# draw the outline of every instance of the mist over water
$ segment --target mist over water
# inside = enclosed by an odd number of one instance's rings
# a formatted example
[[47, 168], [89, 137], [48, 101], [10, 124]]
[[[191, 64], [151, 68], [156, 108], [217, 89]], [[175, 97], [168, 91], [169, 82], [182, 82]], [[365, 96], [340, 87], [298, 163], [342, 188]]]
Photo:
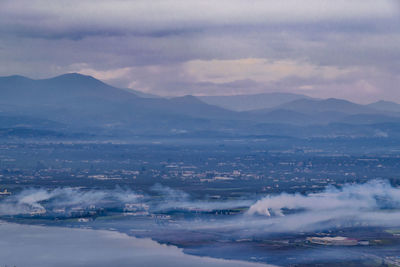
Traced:
[[0, 208], [0, 215], [12, 215], [25, 214], [36, 211], [45, 211], [48, 209], [69, 209], [78, 207], [83, 208], [98, 207], [113, 207], [120, 206], [125, 203], [136, 202], [143, 196], [130, 191], [120, 189], [110, 190], [91, 190], [87, 191], [70, 188], [59, 188], [52, 190], [48, 190], [41, 188], [43, 189], [26, 189], [14, 196], [8, 197], [1, 201]]
[[374, 180], [363, 184], [346, 184], [341, 188], [329, 186], [321, 192], [305, 194], [291, 194], [283, 193], [276, 195], [268, 195], [259, 199], [213, 200], [192, 198], [189, 194], [175, 189], [156, 184], [150, 190], [157, 195], [140, 194], [133, 191], [117, 188], [113, 190], [87, 190], [68, 188], [58, 188], [53, 190], [39, 189], [26, 189], [15, 195], [4, 198], [0, 203], [0, 214], [4, 216], [28, 214], [33, 212], [52, 213], [50, 212], [67, 213], [72, 210], [81, 209], [122, 209], [128, 204], [140, 205], [147, 208], [150, 213], [177, 211], [188, 212], [208, 212], [241, 208], [245, 211], [239, 213], [209, 221], [203, 218], [193, 221], [189, 219], [180, 221], [181, 225], [188, 228], [203, 228], [245, 230], [252, 234], [257, 233], [266, 233], [323, 230], [333, 228], [360, 226], [374, 226], [387, 227], [400, 225], [400, 188], [393, 187], [388, 181], [380, 180]]
[[[250, 206], [246, 214], [251, 217], [257, 215], [264, 217], [257, 220], [257, 224], [264, 223], [270, 226], [277, 231], [310, 231], [321, 230], [338, 227], [367, 226], [398, 226], [400, 217], [400, 189], [392, 186], [388, 181], [378, 180], [373, 180], [364, 184], [347, 184], [340, 188], [329, 186], [323, 191], [318, 193], [311, 193], [306, 195], [298, 194], [289, 194], [283, 193], [279, 195], [271, 196], [267, 196], [259, 200], [254, 204]], [[284, 214], [290, 212], [290, 214]]]
[[[92, 242], [104, 242], [104, 246], [95, 246], [91, 249], [107, 250], [104, 255], [110, 255], [114, 248], [124, 244], [132, 245], [125, 234], [152, 239], [164, 244], [175, 244], [184, 250], [168, 248], [164, 255], [164, 246], [149, 249], [134, 239], [132, 247], [141, 247], [133, 250], [149, 253], [163, 254], [149, 265], [148, 257], [131, 259], [128, 255], [120, 264], [130, 262], [140, 266], [155, 266], [166, 259], [175, 257], [175, 250], [178, 254], [180, 262], [182, 253], [228, 259], [243, 259], [283, 265], [288, 265], [292, 257], [296, 263], [308, 263], [311, 258], [316, 261], [355, 261], [364, 259], [365, 249], [372, 252], [375, 247], [352, 247], [350, 251], [340, 247], [309, 247], [305, 250], [291, 249], [282, 251], [284, 258], [272, 251], [257, 252], [258, 242], [273, 242], [301, 235], [304, 242], [306, 236], [312, 236], [322, 231], [334, 231], [339, 232], [346, 229], [357, 229], [364, 232], [371, 227], [387, 228], [400, 226], [400, 188], [395, 187], [385, 180], [373, 180], [362, 184], [346, 184], [341, 187], [328, 186], [322, 191], [305, 194], [295, 193], [271, 194], [252, 198], [222, 199], [217, 200], [195, 198], [186, 192], [158, 184], [149, 188], [148, 193], [141, 193], [128, 189], [117, 188], [110, 190], [92, 190], [73, 188], [59, 188], [55, 189], [35, 188], [26, 189], [14, 195], [3, 197], [0, 203], [0, 218], [10, 221], [34, 223], [36, 219], [48, 219], [48, 225], [102, 229], [101, 234], [90, 232], [72, 232], [52, 227], [49, 233], [54, 239], [46, 240], [51, 237], [38, 238], [45, 228], [11, 225], [0, 225], [0, 227], [14, 229], [21, 227], [23, 231], [33, 235], [32, 244], [36, 242], [40, 248], [46, 244], [54, 243], [54, 255], [72, 255], [76, 252], [63, 249], [62, 240], [73, 241], [63, 235], [88, 235], [89, 239], [100, 239]], [[76, 261], [76, 266], [95, 266], [90, 264], [98, 263], [105, 264], [109, 262], [101, 257], [97, 260], [91, 253], [78, 256], [82, 258], [88, 257], [89, 265], [80, 265], [81, 261]], [[88, 244], [80, 238], [76, 238], [76, 246], [85, 249]], [[140, 215], [131, 216], [126, 207], [130, 207]], [[38, 256], [43, 252], [27, 248], [30, 243], [26, 242], [26, 251], [36, 251]], [[265, 255], [264, 259], [250, 258], [251, 255]], [[80, 217], [93, 218], [85, 222], [78, 222]], [[14, 250], [6, 249], [13, 255], [18, 255], [18, 249]], [[104, 232], [111, 229], [122, 234]], [[224, 266], [225, 262], [219, 263], [211, 266]], [[241, 257], [231, 257], [236, 254], [244, 253]], [[11, 239], [12, 235], [6, 235], [4, 240]], [[43, 223], [47, 224], [45, 220], [38, 220], [37, 223]], [[17, 266], [29, 266], [24, 262]], [[20, 262], [16, 261], [7, 263], [15, 264]], [[4, 245], [9, 241], [4, 241], [0, 243]], [[186, 247], [185, 244], [197, 244]], [[58, 261], [49, 260], [54, 264]], [[59, 262], [66, 262], [65, 258]]]

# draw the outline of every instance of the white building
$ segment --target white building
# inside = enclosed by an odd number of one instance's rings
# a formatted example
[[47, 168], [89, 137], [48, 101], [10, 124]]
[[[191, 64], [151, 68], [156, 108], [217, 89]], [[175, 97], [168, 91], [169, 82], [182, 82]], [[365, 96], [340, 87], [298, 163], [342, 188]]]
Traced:
[[358, 240], [356, 239], [338, 236], [336, 237], [308, 237], [307, 240], [308, 241], [311, 243], [323, 245], [343, 246], [353, 246], [358, 245]]

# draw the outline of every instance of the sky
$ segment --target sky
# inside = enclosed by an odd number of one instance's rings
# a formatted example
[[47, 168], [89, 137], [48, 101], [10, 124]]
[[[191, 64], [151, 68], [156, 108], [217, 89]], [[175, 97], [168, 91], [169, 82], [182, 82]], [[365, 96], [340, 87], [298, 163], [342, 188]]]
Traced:
[[226, 95], [277, 92], [293, 92], [321, 98], [333, 97], [346, 99], [360, 103], [367, 103], [382, 99], [400, 102], [400, 0], [221, 0], [217, 1], [169, 0], [0, 0], [0, 76], [19, 74], [37, 79], [51, 77], [70, 72], [77, 72], [95, 77], [115, 86], [166, 96], [195, 95]]

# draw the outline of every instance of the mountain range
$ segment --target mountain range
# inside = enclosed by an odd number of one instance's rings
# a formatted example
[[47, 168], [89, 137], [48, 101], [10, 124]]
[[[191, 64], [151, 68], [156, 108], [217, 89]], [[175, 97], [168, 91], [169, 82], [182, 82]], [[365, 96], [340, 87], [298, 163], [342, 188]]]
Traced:
[[92, 77], [75, 73], [71, 73], [48, 79], [35, 80], [20, 76], [0, 77], [0, 137], [19, 136], [74, 136], [78, 135], [87, 136], [119, 137], [142, 136], [227, 136], [250, 135], [280, 135], [301, 137], [318, 136], [378, 136], [391, 136], [398, 135], [396, 130], [400, 122], [400, 105], [393, 102], [381, 101], [367, 105], [362, 105], [339, 99], [317, 99], [302, 95], [285, 93], [276, 93], [252, 95], [222, 96], [207, 96], [203, 97], [187, 96], [171, 98], [164, 98], [128, 89], [116, 88]]
[[199, 96], [198, 98], [204, 102], [212, 105], [216, 105], [221, 107], [227, 109], [235, 111], [247, 111], [261, 109], [271, 108], [293, 101], [301, 99], [312, 99], [306, 95], [287, 93], [265, 93], [263, 94], [239, 95], [217, 96]]

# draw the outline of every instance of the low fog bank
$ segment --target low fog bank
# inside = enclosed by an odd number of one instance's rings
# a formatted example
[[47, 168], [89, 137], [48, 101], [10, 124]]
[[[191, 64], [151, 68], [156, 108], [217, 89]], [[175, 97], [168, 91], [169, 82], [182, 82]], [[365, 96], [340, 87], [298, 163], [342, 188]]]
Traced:
[[90, 208], [91, 206], [108, 207], [118, 207], [126, 203], [135, 203], [144, 198], [144, 196], [133, 192], [129, 190], [125, 190], [118, 188], [114, 190], [91, 190], [87, 191], [70, 188], [58, 188], [53, 190], [39, 189], [26, 189], [17, 194], [6, 198], [0, 202], [0, 215], [10, 215], [27, 214], [36, 211], [48, 211], [51, 209], [66, 210], [78, 207], [85, 208]]
[[0, 203], [0, 215], [5, 216], [9, 215], [28, 214], [32, 212], [43, 211], [47, 214], [71, 214], [78, 208], [89, 209], [108, 208], [117, 209], [122, 212], [127, 205], [134, 205], [151, 213], [168, 212], [172, 210], [195, 211], [208, 211], [241, 208], [242, 212], [223, 217], [218, 217], [211, 221], [209, 217], [192, 220], [179, 220], [179, 227], [191, 229], [196, 229], [230, 230], [234, 235], [238, 234], [243, 237], [260, 234], [306, 231], [310, 232], [335, 228], [350, 227], [367, 227], [372, 226], [385, 227], [400, 226], [400, 188], [394, 187], [387, 181], [379, 180], [373, 180], [362, 184], [347, 184], [340, 188], [329, 186], [322, 192], [305, 194], [288, 194], [268, 195], [262, 198], [211, 201], [203, 199], [194, 199], [186, 193], [181, 191], [159, 185], [154, 186], [150, 189], [156, 196], [138, 194], [130, 190], [117, 189], [113, 190], [92, 190], [84, 191], [80, 189], [63, 188], [54, 190], [36, 189], [27, 189], [17, 194], [4, 198]]
[[75, 229], [51, 227], [31, 226], [6, 223], [0, 223], [0, 265], [24, 267], [68, 267], [72, 266], [99, 267], [117, 266], [121, 267], [160, 266], [190, 266], [194, 267], [209, 266], [219, 267], [230, 266], [241, 266], [245, 267], [258, 266], [272, 266], [261, 264], [223, 260], [185, 255], [182, 250], [172, 246], [161, 245], [149, 239], [139, 239], [116, 232], [108, 231], [99, 231], [83, 229]]
[[[150, 189], [149, 194], [141, 194], [131, 190], [118, 188], [111, 190], [89, 190], [69, 188], [51, 189], [27, 189], [13, 195], [4, 197], [0, 202], [0, 215], [7, 220], [15, 218], [27, 223], [45, 223], [47, 218], [49, 222], [57, 221], [59, 226], [88, 227], [95, 229], [112, 229], [126, 233], [135, 228], [141, 237], [150, 237], [163, 243], [181, 244], [178, 242], [198, 241], [199, 246], [208, 244], [192, 254], [223, 257], [224, 245], [229, 243], [226, 252], [232, 254], [235, 248], [242, 249], [248, 245], [250, 255], [253, 248], [247, 242], [261, 242], [270, 238], [274, 239], [301, 233], [313, 233], [326, 230], [346, 230], [368, 231], [369, 227], [379, 227], [386, 228], [400, 225], [400, 189], [383, 180], [373, 180], [363, 184], [346, 184], [339, 188], [328, 186], [323, 191], [305, 194], [290, 194], [284, 193], [244, 199], [240, 198], [225, 200], [196, 199], [184, 192], [157, 184]], [[250, 263], [229, 261], [185, 255], [181, 249], [173, 246], [161, 245], [149, 239], [138, 239], [122, 233], [111, 231], [34, 226], [5, 223], [0, 223], [0, 266], [4, 265], [21, 267], [72, 266], [100, 267], [105, 266], [222, 266], [258, 266]], [[374, 247], [356, 247], [347, 252], [340, 247], [288, 251], [287, 257], [295, 258], [299, 263], [310, 259], [327, 261], [334, 260], [364, 260], [366, 251], [373, 254]], [[76, 216], [74, 212], [87, 209], [90, 219], [82, 223], [77, 220], [83, 213]], [[283, 259], [265, 258], [265, 262], [283, 264]], [[218, 243], [221, 247], [219, 252], [214, 245]], [[112, 217], [124, 213], [125, 217]], [[96, 212], [104, 208], [105, 213]], [[63, 216], [66, 220], [57, 220]], [[169, 241], [180, 241], [175, 243]]]
[[281, 233], [311, 232], [352, 227], [400, 227], [400, 188], [394, 187], [387, 181], [381, 180], [373, 180], [362, 184], [346, 184], [340, 188], [329, 186], [322, 192], [305, 194], [290, 194], [284, 193], [265, 196], [249, 206], [245, 213], [234, 218], [206, 223], [192, 224], [188, 223], [188, 227], [200, 229], [222, 229], [229, 231], [242, 238], [255, 237], [262, 235]]
[[323, 230], [331, 228], [373, 226], [387, 227], [400, 225], [400, 188], [393, 187], [388, 181], [380, 180], [373, 180], [363, 184], [347, 184], [340, 188], [329, 186], [322, 192], [304, 195], [300, 194], [288, 194], [284, 193], [272, 196], [268, 196], [258, 201], [254, 204], [250, 206], [246, 214], [252, 218], [256, 217], [258, 219], [252, 220], [251, 228], [255, 228], [258, 224], [264, 227], [269, 226], [266, 231], [286, 232], [293, 231], [310, 231]]
[[245, 199], [218, 201], [195, 200], [188, 194], [182, 191], [157, 184], [149, 189], [156, 195], [145, 195], [134, 192], [131, 190], [118, 188], [111, 190], [85, 190], [73, 188], [60, 188], [49, 190], [42, 188], [32, 188], [26, 189], [14, 195], [8, 196], [4, 198], [0, 201], [0, 216], [24, 215], [25, 214], [45, 212], [50, 213], [61, 213], [67, 215], [72, 211], [78, 209], [99, 209], [103, 208], [114, 209], [123, 209], [126, 204], [138, 204], [143, 205], [148, 208], [151, 212], [167, 212], [172, 210], [193, 211], [199, 210], [208, 211], [234, 208], [239, 207], [248, 207], [253, 204], [256, 200], [252, 199]]

